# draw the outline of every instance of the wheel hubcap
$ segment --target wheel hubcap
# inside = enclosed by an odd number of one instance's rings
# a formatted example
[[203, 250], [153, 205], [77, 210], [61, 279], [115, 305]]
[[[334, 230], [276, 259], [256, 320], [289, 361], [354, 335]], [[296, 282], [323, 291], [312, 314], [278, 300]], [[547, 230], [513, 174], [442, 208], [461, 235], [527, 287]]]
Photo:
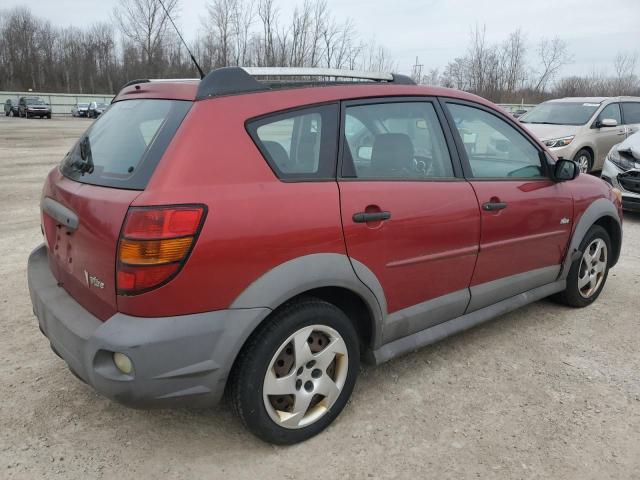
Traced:
[[263, 398], [265, 407], [271, 419], [282, 427], [293, 429], [305, 427], [319, 420], [333, 405], [338, 398], [345, 384], [348, 370], [348, 354], [346, 344], [337, 331], [325, 325], [313, 325], [298, 330], [283, 343], [272, 359], [266, 372], [263, 387]]
[[581, 173], [588, 173], [589, 167], [589, 158], [585, 155], [581, 155], [578, 160], [578, 163]]
[[597, 238], [588, 245], [583, 254], [579, 270], [578, 279], [578, 287], [580, 294], [583, 298], [590, 298], [596, 292], [603, 282], [607, 264], [607, 248], [604, 240]]

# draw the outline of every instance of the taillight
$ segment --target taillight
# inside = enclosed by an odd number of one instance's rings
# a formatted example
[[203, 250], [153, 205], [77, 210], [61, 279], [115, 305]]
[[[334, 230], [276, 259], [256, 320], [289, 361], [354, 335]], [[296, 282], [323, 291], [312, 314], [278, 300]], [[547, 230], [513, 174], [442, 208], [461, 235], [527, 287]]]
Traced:
[[131, 207], [127, 214], [119, 241], [118, 250], [117, 287], [119, 294], [124, 295], [138, 294], [163, 285], [177, 274], [189, 256], [206, 216], [206, 207], [202, 205], [182, 205], [177, 206]]

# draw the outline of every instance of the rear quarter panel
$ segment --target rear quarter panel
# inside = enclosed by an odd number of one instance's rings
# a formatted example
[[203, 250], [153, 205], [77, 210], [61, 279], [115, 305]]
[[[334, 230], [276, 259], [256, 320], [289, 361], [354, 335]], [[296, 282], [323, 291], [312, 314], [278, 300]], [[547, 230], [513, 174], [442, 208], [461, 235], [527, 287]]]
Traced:
[[178, 203], [202, 203], [208, 205], [208, 215], [196, 244], [182, 271], [171, 281], [158, 289], [136, 296], [119, 296], [118, 311], [137, 316], [166, 316], [226, 309], [252, 282], [271, 269], [291, 259], [313, 253], [346, 253], [341, 228], [338, 188], [335, 181], [287, 183], [276, 178], [245, 130], [244, 121], [258, 112], [258, 108], [250, 102], [238, 102], [230, 97], [211, 101], [196, 102], [163, 158], [146, 190], [136, 200], [133, 205], [162, 205]]

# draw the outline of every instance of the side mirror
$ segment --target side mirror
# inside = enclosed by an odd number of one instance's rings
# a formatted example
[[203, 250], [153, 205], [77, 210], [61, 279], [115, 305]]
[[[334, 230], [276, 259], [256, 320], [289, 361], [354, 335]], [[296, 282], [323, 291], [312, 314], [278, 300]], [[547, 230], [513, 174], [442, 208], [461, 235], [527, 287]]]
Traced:
[[597, 124], [598, 128], [607, 127], [616, 127], [618, 124], [616, 120], [614, 119], [609, 118], [605, 118], [597, 122]]
[[576, 178], [580, 171], [578, 165], [574, 161], [565, 159], [560, 159], [555, 163], [554, 172], [554, 177], [557, 182], [572, 180]]

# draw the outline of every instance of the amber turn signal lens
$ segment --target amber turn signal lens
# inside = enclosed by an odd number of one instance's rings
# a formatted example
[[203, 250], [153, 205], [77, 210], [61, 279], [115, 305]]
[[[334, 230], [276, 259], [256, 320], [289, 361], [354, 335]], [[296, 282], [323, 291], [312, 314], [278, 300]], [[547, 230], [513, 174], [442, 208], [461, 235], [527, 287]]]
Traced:
[[130, 265], [156, 265], [180, 261], [184, 259], [190, 248], [193, 241], [193, 237], [178, 238], [158, 240], [139, 240], [121, 239], [119, 250], [119, 259], [122, 263]]

